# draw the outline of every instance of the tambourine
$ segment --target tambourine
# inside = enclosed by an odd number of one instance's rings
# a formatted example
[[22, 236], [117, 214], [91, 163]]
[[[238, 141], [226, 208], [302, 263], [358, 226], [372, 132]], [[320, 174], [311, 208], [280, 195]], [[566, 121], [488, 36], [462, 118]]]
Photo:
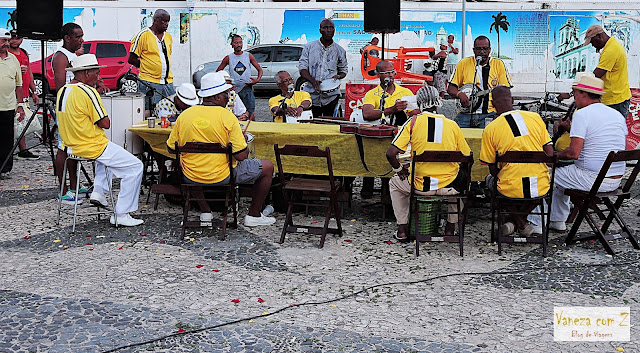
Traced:
[[340, 80], [331, 78], [332, 79], [323, 80], [320, 84], [320, 85], [319, 89], [321, 93], [326, 94], [333, 92], [339, 89], [340, 87]]
[[302, 111], [301, 115], [298, 117], [290, 116], [286, 116], [286, 123], [298, 123], [300, 119], [305, 121], [305, 122], [309, 120], [313, 120], [313, 116], [312, 111], [308, 110], [304, 111]]

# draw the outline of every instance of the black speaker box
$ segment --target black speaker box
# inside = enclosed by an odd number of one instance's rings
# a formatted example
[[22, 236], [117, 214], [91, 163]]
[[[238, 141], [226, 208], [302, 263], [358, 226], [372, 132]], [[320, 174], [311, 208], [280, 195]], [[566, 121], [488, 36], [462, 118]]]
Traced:
[[17, 31], [18, 35], [26, 38], [38, 40], [58, 40], [62, 39], [61, 29], [63, 24], [63, 0], [17, 0]]
[[365, 32], [382, 33], [380, 32], [391, 33], [395, 33], [400, 32], [400, 0], [364, 0], [364, 28]]

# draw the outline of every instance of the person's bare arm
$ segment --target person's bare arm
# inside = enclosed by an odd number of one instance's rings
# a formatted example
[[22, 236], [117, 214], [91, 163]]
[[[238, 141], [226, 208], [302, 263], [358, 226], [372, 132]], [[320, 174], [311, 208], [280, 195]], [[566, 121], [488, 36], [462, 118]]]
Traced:
[[[70, 63], [67, 58], [63, 53], [57, 52], [52, 59], [52, 66], [54, 73], [54, 82], [55, 86], [54, 89], [58, 89], [62, 87], [66, 84], [66, 69]], [[45, 78], [42, 79], [45, 80]]]
[[596, 77], [598, 78], [602, 78], [607, 72], [608, 71], [601, 68], [595, 68], [593, 72]]
[[249, 54], [251, 64], [255, 67], [258, 73], [258, 75], [256, 79], [252, 78], [251, 79], [249, 83], [246, 84], [250, 86], [253, 85], [257, 83], [261, 80], [263, 74], [263, 70], [255, 58], [252, 54]]
[[394, 145], [390, 145], [386, 153], [386, 157], [393, 169], [397, 169], [402, 166], [401, 170], [396, 173], [403, 181], [407, 178], [409, 173], [408, 169], [405, 165], [401, 165], [397, 157], [398, 153], [403, 152]]
[[110, 127], [110, 121], [109, 117], [104, 117], [95, 123], [97, 126], [103, 129], [109, 129]]
[[225, 56], [221, 62], [221, 63], [216, 70], [216, 72], [219, 71], [223, 70], [229, 63], [229, 56]]
[[462, 106], [466, 108], [470, 106], [470, 102], [469, 99], [464, 92], [460, 91], [456, 85], [451, 83], [448, 86], [447, 91], [448, 93], [451, 97], [455, 97], [459, 99]]
[[300, 71], [300, 75], [310, 82], [316, 91], [319, 91], [319, 88], [321, 81], [318, 81], [313, 78], [310, 73], [307, 69], [301, 69]]
[[128, 63], [136, 67], [136, 68], [140, 68], [140, 59], [138, 55], [132, 52], [130, 52], [128, 60]]
[[578, 159], [584, 144], [584, 139], [577, 137], [571, 137], [571, 142], [569, 147], [562, 151], [558, 152], [558, 159], [563, 160], [574, 160]]

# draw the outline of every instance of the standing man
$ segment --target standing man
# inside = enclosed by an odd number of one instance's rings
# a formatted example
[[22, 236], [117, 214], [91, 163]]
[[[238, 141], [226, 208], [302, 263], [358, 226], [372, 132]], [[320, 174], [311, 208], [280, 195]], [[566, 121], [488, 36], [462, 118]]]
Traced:
[[275, 122], [286, 122], [285, 116], [300, 117], [303, 111], [311, 109], [311, 99], [309, 93], [304, 91], [294, 91], [294, 83], [290, 74], [286, 71], [279, 71], [274, 77], [274, 79], [281, 91], [280, 95], [273, 97], [269, 99], [269, 108]]
[[455, 38], [453, 34], [449, 34], [446, 45], [447, 55], [448, 60], [446, 69], [448, 73], [452, 73], [455, 69], [459, 61], [459, 43], [455, 42]]
[[[153, 16], [153, 23], [151, 27], [143, 29], [135, 35], [131, 41], [130, 54], [128, 60], [129, 63], [140, 69], [138, 91], [144, 94], [152, 87], [155, 91], [152, 100], [152, 105], [156, 104], [164, 97], [168, 97], [175, 94], [175, 90], [173, 84], [173, 75], [170, 69], [171, 64], [172, 42], [172, 38], [170, 34], [166, 32], [170, 21], [170, 15], [165, 9], [157, 9]], [[145, 110], [151, 110], [148, 100], [145, 99]]]
[[9, 31], [2, 28], [0, 31], [0, 163], [3, 163], [8, 157], [8, 161], [0, 172], [0, 179], [11, 179], [9, 173], [12, 169], [13, 163], [13, 159], [11, 155], [14, 141], [14, 120], [16, 112], [20, 114], [18, 120], [22, 121], [25, 117], [25, 113], [22, 106], [18, 106], [18, 102], [22, 102], [23, 97], [22, 88], [22, 75], [19, 62], [16, 57], [8, 52], [11, 35]]
[[[28, 54], [25, 50], [19, 47], [23, 43], [23, 38], [18, 36], [16, 30], [11, 30], [11, 38], [9, 42], [9, 53], [15, 55], [19, 62], [22, 74], [22, 78], [23, 86], [22, 84], [23, 101], [17, 104], [26, 104], [28, 107], [29, 101], [30, 96], [36, 106], [39, 104], [39, 98], [35, 91], [35, 85], [32, 73], [30, 67], [30, 62]], [[18, 159], [25, 159], [36, 160], [41, 158], [30, 151], [26, 149], [26, 138], [23, 136], [19, 143], [19, 148], [20, 152], [17, 154]], [[16, 131], [17, 135], [22, 131]]]
[[[496, 160], [496, 151], [501, 155], [509, 151], [543, 151], [549, 156], [553, 155], [553, 146], [546, 126], [542, 119], [537, 113], [513, 109], [513, 100], [510, 88], [505, 86], [499, 86], [494, 89], [492, 93], [493, 104], [499, 116], [483, 130], [480, 158], [482, 162], [488, 164], [490, 173], [486, 180], [487, 186], [491, 189], [494, 183], [494, 178], [497, 178], [497, 192], [511, 199], [516, 199], [538, 197], [544, 195], [549, 191], [550, 177], [548, 169], [544, 163], [538, 164], [511, 164], [497, 165]], [[502, 234], [506, 236], [513, 234], [517, 230], [519, 235], [525, 237], [530, 236], [535, 233], [542, 233], [541, 226], [537, 226], [527, 223], [526, 217], [537, 205], [532, 202], [528, 203], [520, 202], [518, 206], [507, 210], [514, 222], [508, 222], [502, 225]]]
[[[601, 98], [602, 103], [618, 111], [626, 119], [629, 111], [631, 94], [628, 76], [626, 51], [620, 42], [616, 39], [608, 35], [600, 25], [592, 25], [587, 30], [585, 34], [585, 46], [591, 44], [600, 54], [599, 62], [593, 72], [596, 77], [604, 80], [604, 92]], [[564, 93], [558, 96], [561, 99], [569, 98], [571, 94]]]
[[[570, 198], [564, 194], [564, 189], [576, 189], [586, 191], [590, 190], [609, 152], [625, 149], [628, 130], [625, 120], [618, 111], [601, 103], [600, 97], [604, 95], [604, 82], [590, 73], [578, 73], [572, 87], [575, 103], [578, 109], [574, 114], [572, 119], [560, 123], [570, 134], [571, 142], [568, 148], [558, 153], [558, 160], [575, 160], [575, 163], [556, 169], [555, 182], [550, 219], [550, 229], [562, 231], [566, 230], [566, 221], [570, 211]], [[610, 167], [598, 191], [603, 192], [609, 192], [619, 188], [625, 169], [625, 162], [613, 162]]]
[[[261, 80], [263, 74], [263, 70], [255, 58], [251, 53], [243, 51], [243, 38], [235, 33], [232, 37], [231, 45], [234, 51], [233, 53], [226, 56], [222, 61], [216, 71], [222, 71], [228, 64], [229, 68], [229, 74], [234, 83], [236, 92], [244, 104], [250, 116], [251, 120], [255, 119], [254, 113], [255, 109], [255, 98], [252, 86]], [[257, 69], [258, 75], [255, 79], [251, 77], [251, 72], [250, 65]]]
[[320, 91], [320, 85], [324, 80], [335, 79], [339, 80], [344, 78], [348, 71], [348, 66], [345, 49], [333, 41], [333, 37], [335, 33], [335, 26], [332, 20], [328, 19], [323, 19], [320, 24], [320, 29], [321, 39], [306, 43], [299, 60], [299, 69], [301, 76], [305, 78], [310, 84], [304, 85], [304, 90], [309, 93], [312, 100], [312, 111], [315, 118], [322, 116], [332, 116], [340, 98], [340, 90], [338, 89], [325, 93]]
[[[451, 97], [455, 97], [459, 99], [461, 106], [469, 113], [464, 113], [459, 111], [456, 117], [456, 121], [461, 128], [485, 128], [485, 118], [493, 118], [495, 115], [495, 109], [491, 102], [490, 91], [495, 87], [501, 85], [512, 87], [511, 77], [507, 70], [505, 65], [502, 60], [490, 57], [491, 51], [490, 40], [485, 36], [480, 36], [475, 39], [473, 48], [474, 56], [462, 59], [457, 65], [451, 77], [447, 91]], [[476, 106], [472, 107], [470, 99], [475, 97], [469, 97], [466, 92], [461, 91], [464, 85], [475, 85], [478, 91], [476, 98], [478, 98]]]
[[72, 67], [65, 69], [74, 74], [74, 78], [71, 82], [58, 90], [56, 113], [59, 123], [59, 129], [68, 153], [81, 157], [95, 160], [95, 173], [94, 188], [90, 198], [90, 203], [105, 207], [109, 206], [104, 193], [110, 189], [104, 166], [108, 167], [110, 175], [121, 178], [120, 190], [114, 212], [116, 217], [111, 216], [110, 223], [114, 225], [133, 226], [142, 224], [143, 220], [132, 218], [129, 213], [138, 210], [138, 200], [143, 169], [142, 162], [137, 158], [121, 147], [108, 140], [104, 130], [110, 128], [110, 122], [98, 93], [94, 88], [101, 68], [94, 54], [87, 54], [76, 57], [72, 62]]

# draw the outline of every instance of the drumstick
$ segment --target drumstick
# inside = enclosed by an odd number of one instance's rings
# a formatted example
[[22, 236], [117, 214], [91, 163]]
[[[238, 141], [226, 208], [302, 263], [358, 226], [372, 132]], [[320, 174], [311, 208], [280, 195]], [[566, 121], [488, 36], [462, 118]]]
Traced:
[[248, 128], [250, 124], [251, 120], [249, 120], [248, 119], [247, 124], [244, 129], [243, 131], [243, 135], [245, 135]]

